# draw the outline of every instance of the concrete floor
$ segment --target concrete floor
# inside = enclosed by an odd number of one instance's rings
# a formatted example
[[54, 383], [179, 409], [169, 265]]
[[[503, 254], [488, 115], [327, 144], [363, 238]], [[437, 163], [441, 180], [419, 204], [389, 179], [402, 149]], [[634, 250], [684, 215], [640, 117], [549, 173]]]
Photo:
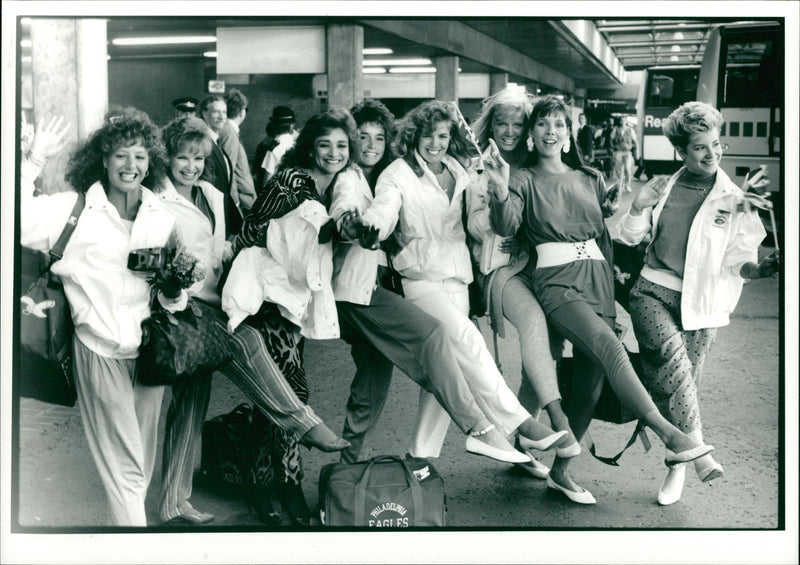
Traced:
[[[546, 490], [545, 483], [506, 465], [466, 454], [463, 435], [452, 424], [440, 458], [433, 463], [444, 478], [447, 501], [447, 534], [333, 534], [318, 526], [305, 535], [284, 527], [270, 530], [255, 521], [237, 495], [196, 481], [192, 504], [217, 516], [209, 525], [180, 536], [130, 534], [119, 536], [100, 535], [107, 520], [105, 496], [86, 444], [77, 408], [62, 409], [25, 399], [20, 403], [18, 444], [12, 446], [18, 467], [11, 486], [18, 502], [11, 507], [11, 529], [26, 532], [14, 538], [17, 549], [53, 562], [281, 562], [451, 562], [472, 563], [517, 562], [707, 562], [791, 562], [797, 551], [796, 545], [784, 546], [787, 522], [796, 526], [795, 503], [786, 504], [787, 470], [789, 493], [796, 492], [796, 460], [787, 460], [782, 445], [781, 319], [778, 279], [747, 283], [731, 325], [721, 330], [706, 368], [701, 398], [705, 433], [725, 471], [724, 478], [705, 485], [689, 473], [682, 501], [668, 508], [657, 505], [654, 497], [665, 472], [662, 446], [652, 433], [653, 449], [647, 453], [638, 441], [622, 458], [619, 467], [606, 466], [585, 453], [574, 462], [574, 476], [599, 499], [595, 507], [582, 507]], [[305, 355], [313, 407], [334, 430], [340, 430], [353, 364], [344, 341], [308, 342]], [[396, 370], [390, 399], [364, 456], [405, 453], [413, 424], [418, 392], [416, 385]], [[600, 452], [609, 454], [621, 448], [635, 424], [618, 426], [596, 421], [590, 430]], [[508, 337], [499, 343], [503, 373], [514, 391], [520, 384], [520, 361], [516, 335], [510, 325]], [[317, 502], [317, 479], [322, 465], [337, 460], [335, 455], [303, 450], [305, 474], [304, 490], [310, 506]], [[223, 376], [215, 375], [209, 418], [226, 412], [245, 399]], [[150, 522], [157, 525], [157, 500], [161, 479], [156, 472], [147, 501]], [[53, 531], [79, 535], [30, 536]], [[480, 325], [491, 345], [487, 320]], [[544, 453], [540, 460], [549, 464], [554, 456]], [[98, 551], [71, 553], [77, 547]], [[623, 209], [631, 195], [623, 195]], [[153, 531], [178, 532], [174, 528]]]

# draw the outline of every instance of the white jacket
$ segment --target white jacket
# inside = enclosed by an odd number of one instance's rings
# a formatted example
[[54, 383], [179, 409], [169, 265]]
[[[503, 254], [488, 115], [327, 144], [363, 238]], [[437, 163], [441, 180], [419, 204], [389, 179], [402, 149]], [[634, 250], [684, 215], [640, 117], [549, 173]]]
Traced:
[[[335, 245], [333, 260], [334, 267], [333, 276], [333, 289], [336, 300], [365, 305], [370, 303], [372, 293], [376, 286], [377, 270], [379, 264], [386, 265], [385, 253], [381, 250], [371, 250], [361, 247], [358, 242], [340, 241]], [[348, 212], [355, 210], [362, 216], [374, 199], [368, 183], [361, 169], [356, 166], [352, 166], [340, 172], [332, 189], [332, 200], [329, 214], [336, 221], [340, 234], [343, 216]]]
[[179, 194], [169, 178], [165, 178], [162, 189], [157, 194], [167, 210], [176, 218], [187, 250], [201, 261], [205, 267], [206, 273], [205, 279], [196, 283], [188, 289], [188, 294], [213, 305], [220, 306], [220, 296], [217, 288], [222, 271], [222, 263], [226, 248], [230, 249], [230, 243], [226, 241], [224, 195], [211, 184], [203, 180], [197, 181], [211, 208], [215, 220], [213, 233], [210, 220], [191, 202]]
[[[136, 249], [166, 246], [175, 225], [175, 219], [151, 191], [142, 187], [142, 201], [130, 234], [115, 208], [108, 200], [102, 185], [98, 181], [87, 190], [85, 206], [61, 260], [53, 264], [51, 271], [60, 276], [69, 302], [77, 336], [86, 347], [105, 358], [126, 359], [137, 357], [142, 335], [141, 322], [150, 315], [150, 283], [127, 268], [128, 254]], [[77, 198], [77, 192], [65, 192], [33, 197], [33, 178], [23, 178], [21, 205], [21, 245], [45, 251], [51, 249], [62, 231]]]
[[449, 279], [456, 279], [466, 284], [472, 282], [473, 278], [469, 252], [462, 220], [462, 194], [470, 183], [469, 176], [457, 160], [447, 155], [442, 160], [454, 176], [456, 182], [453, 196], [450, 201], [423, 159], [415, 152], [415, 157], [422, 168], [423, 176], [419, 178], [403, 159], [397, 159], [386, 168], [377, 181], [375, 200], [363, 214], [365, 222], [378, 228], [380, 241], [388, 238], [397, 227], [399, 231], [399, 242], [403, 249], [393, 258], [393, 266], [402, 276], [411, 279], [437, 282]]
[[[744, 198], [742, 190], [732, 182], [722, 169], [718, 169], [715, 183], [692, 222], [688, 241], [681, 299], [681, 320], [684, 331], [724, 326], [729, 323], [729, 317], [739, 300], [744, 280], [740, 274], [741, 266], [748, 262], [756, 263], [759, 244], [764, 239], [766, 232], [756, 211], [744, 212], [738, 209]], [[619, 224], [619, 240], [628, 245], [637, 245], [650, 232], [652, 242], [656, 234], [660, 213], [683, 167], [670, 180], [659, 202], [652, 208], [643, 211], [640, 216], [624, 215]]]
[[243, 249], [234, 261], [222, 292], [222, 307], [229, 317], [228, 327], [232, 332], [247, 316], [257, 313], [264, 301], [275, 303], [285, 318], [299, 326], [301, 334], [311, 339], [331, 339], [339, 337], [338, 315], [331, 286], [332, 266], [332, 244], [318, 244], [319, 229], [330, 219], [320, 201], [308, 200], [282, 217], [271, 220], [267, 230], [267, 248], [251, 247]]

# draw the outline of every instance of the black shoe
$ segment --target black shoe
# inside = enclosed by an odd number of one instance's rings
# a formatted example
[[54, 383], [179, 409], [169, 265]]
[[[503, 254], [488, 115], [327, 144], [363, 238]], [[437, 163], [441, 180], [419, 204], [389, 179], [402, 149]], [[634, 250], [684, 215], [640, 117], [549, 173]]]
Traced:
[[245, 494], [248, 511], [254, 514], [260, 522], [271, 525], [280, 525], [282, 521], [280, 514], [275, 511], [274, 504], [274, 495], [270, 488], [258, 486], [254, 486], [246, 490]]
[[291, 519], [293, 525], [304, 527], [310, 526], [312, 514], [308, 506], [303, 493], [302, 486], [298, 484], [284, 483], [277, 488], [277, 497], [283, 509]]

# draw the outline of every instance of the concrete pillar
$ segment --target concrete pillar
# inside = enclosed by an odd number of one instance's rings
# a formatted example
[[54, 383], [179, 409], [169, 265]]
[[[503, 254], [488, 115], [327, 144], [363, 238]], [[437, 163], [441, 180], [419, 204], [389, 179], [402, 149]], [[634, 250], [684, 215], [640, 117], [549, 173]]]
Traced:
[[507, 86], [508, 82], [508, 73], [490, 73], [490, 94], [494, 94], [502, 90]]
[[363, 27], [349, 24], [329, 24], [326, 28], [326, 48], [328, 92], [328, 108], [338, 107], [349, 109], [363, 98], [363, 84], [362, 69], [364, 36]]
[[434, 64], [436, 68], [435, 87], [435, 97], [440, 100], [458, 102], [458, 74], [459, 58], [456, 56], [440, 56], [434, 58]]
[[108, 84], [106, 19], [39, 19], [35, 18], [31, 20], [32, 60], [31, 64], [34, 120], [62, 114], [72, 125], [69, 134], [72, 142], [64, 152], [49, 162], [42, 176], [43, 190], [48, 193], [65, 189], [63, 178], [70, 150], [74, 149], [75, 143], [83, 140], [102, 123], [102, 119], [108, 108]]

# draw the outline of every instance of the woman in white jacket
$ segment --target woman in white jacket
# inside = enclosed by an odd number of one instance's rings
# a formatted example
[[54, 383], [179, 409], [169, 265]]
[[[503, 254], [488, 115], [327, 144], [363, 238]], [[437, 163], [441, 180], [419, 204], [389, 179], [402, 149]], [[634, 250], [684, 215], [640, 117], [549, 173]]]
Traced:
[[373, 200], [375, 182], [387, 165], [393, 160], [389, 142], [394, 132], [394, 117], [380, 102], [368, 98], [351, 109], [359, 132], [359, 144], [354, 154], [357, 164], [341, 172], [334, 183], [330, 214], [338, 222], [345, 239], [335, 246], [333, 284], [343, 337], [352, 344], [351, 353], [357, 369], [350, 388], [343, 437], [351, 442], [351, 447], [342, 451], [342, 461], [356, 462], [360, 457], [365, 437], [377, 422], [385, 402], [395, 365], [426, 390], [435, 395], [463, 432], [471, 434], [466, 443], [467, 451], [508, 462], [527, 461], [525, 455], [515, 450], [479, 409], [456, 359], [444, 324], [400, 296], [380, 286], [381, 275], [387, 270], [387, 256], [383, 249], [364, 249], [357, 243], [363, 226], [358, 218]]
[[[394, 266], [401, 275], [405, 298], [445, 324], [459, 364], [481, 410], [506, 435], [519, 434], [521, 447], [548, 448], [558, 446], [567, 433], [556, 432], [531, 417], [508, 387], [493, 360], [481, 333], [468, 317], [468, 285], [473, 277], [462, 217], [462, 196], [470, 182], [469, 176], [457, 159], [467, 157], [467, 141], [460, 133], [457, 109], [450, 103], [433, 100], [414, 108], [403, 120], [397, 137], [399, 158], [389, 165], [378, 180], [373, 203], [363, 214], [364, 223], [377, 229], [377, 238], [384, 241], [393, 234], [401, 248], [392, 257]], [[413, 456], [438, 457], [451, 418], [431, 393], [423, 390], [411, 450]]]
[[[656, 405], [672, 424], [702, 443], [702, 428], [697, 394], [703, 366], [716, 335], [716, 328], [729, 324], [729, 316], [738, 302], [744, 280], [770, 276], [778, 270], [778, 254], [774, 252], [758, 263], [758, 247], [766, 233], [756, 212], [745, 203], [745, 192], [749, 186], [737, 187], [719, 167], [722, 151], [719, 136], [723, 120], [719, 111], [704, 102], [688, 102], [673, 112], [663, 124], [663, 131], [684, 161], [684, 165], [672, 178], [658, 177], [643, 187], [620, 222], [620, 239], [630, 245], [636, 245], [649, 235], [650, 240], [645, 252], [643, 269], [630, 294], [630, 312], [640, 350], [645, 379]], [[685, 463], [671, 466], [659, 490], [658, 502], [663, 505], [673, 504], [680, 499], [685, 477]], [[703, 482], [723, 475], [723, 467], [709, 454], [694, 460], [695, 471]], [[754, 186], [759, 188], [767, 183], [763, 181]]]
[[[33, 182], [48, 155], [37, 155], [35, 139], [33, 153], [22, 173], [20, 244], [47, 252], [61, 233], [79, 193], [85, 194], [85, 205], [62, 259], [53, 264], [52, 272], [61, 278], [74, 320], [73, 363], [79, 406], [87, 441], [109, 501], [111, 525], [146, 527], [145, 498], [155, 462], [158, 423], [164, 387], [144, 386], [137, 379], [137, 359], [142, 335], [141, 322], [150, 315], [150, 285], [146, 278], [127, 268], [129, 252], [141, 248], [163, 247], [173, 235], [176, 220], [165, 210], [157, 197], [140, 183], [148, 176], [156, 182], [163, 176], [165, 160], [157, 128], [143, 112], [130, 108], [111, 112], [97, 131], [73, 154], [66, 177], [76, 190], [35, 197]], [[186, 292], [165, 284], [158, 298], [169, 309], [186, 302]], [[37, 135], [51, 138], [56, 131], [38, 131]]]
[[[168, 124], [162, 132], [168, 158], [167, 176], [156, 192], [166, 210], [175, 217], [188, 251], [206, 266], [206, 278], [187, 289], [190, 296], [219, 310], [221, 301], [218, 286], [224, 262], [232, 256], [231, 244], [225, 240], [224, 195], [209, 183], [200, 179], [212, 142], [206, 125], [197, 117], [182, 117]], [[219, 370], [238, 386], [256, 406], [289, 435], [296, 435], [305, 443], [329, 451], [345, 447], [310, 408], [301, 401], [289, 385], [270, 354], [259, 331], [246, 324], [241, 324], [228, 336], [234, 359]], [[163, 522], [177, 519], [194, 524], [209, 523], [215, 516], [195, 509], [190, 502], [194, 466], [211, 392], [212, 374], [208, 373], [174, 384], [165, 429], [162, 484], [159, 514]], [[275, 470], [268, 460], [261, 471], [252, 473], [256, 481], [246, 492], [249, 506], [262, 522], [281, 523], [271, 504], [272, 476], [283, 472], [290, 458]], [[227, 318], [220, 309], [217, 322], [221, 328], [227, 328]], [[262, 444], [272, 443], [272, 436], [262, 439]]]

